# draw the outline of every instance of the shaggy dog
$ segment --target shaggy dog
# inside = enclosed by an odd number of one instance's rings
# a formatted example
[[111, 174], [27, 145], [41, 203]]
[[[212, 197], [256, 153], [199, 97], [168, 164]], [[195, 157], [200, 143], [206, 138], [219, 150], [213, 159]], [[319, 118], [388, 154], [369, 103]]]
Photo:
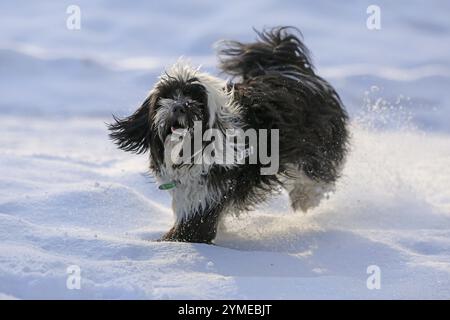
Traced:
[[[176, 224], [160, 239], [166, 241], [181, 241], [211, 243], [215, 238], [219, 219], [228, 213], [249, 210], [282, 187], [288, 192], [292, 209], [305, 211], [317, 205], [327, 192], [332, 191], [345, 159], [348, 137], [347, 116], [339, 96], [329, 83], [315, 73], [308, 50], [302, 42], [300, 31], [290, 27], [279, 27], [257, 33], [258, 39], [250, 44], [233, 41], [222, 41], [218, 48], [221, 71], [233, 77], [234, 82], [228, 82], [195, 69], [181, 60], [163, 73], [143, 103], [133, 115], [123, 119], [114, 118], [115, 122], [109, 125], [110, 135], [120, 149], [137, 153], [149, 152], [151, 172], [160, 184], [160, 189], [167, 189], [171, 194]], [[208, 148], [210, 157], [217, 160], [215, 153], [235, 152], [230, 162], [218, 161], [189, 161]], [[269, 165], [267, 159], [269, 153], [276, 164], [276, 171], [264, 171]], [[200, 132], [201, 142], [195, 141], [191, 134], [195, 131]], [[256, 152], [256, 148], [265, 149], [261, 146], [267, 147], [266, 154]], [[244, 140], [236, 141], [244, 133]], [[185, 142], [193, 142], [194, 146]], [[231, 144], [224, 143], [233, 140]]]

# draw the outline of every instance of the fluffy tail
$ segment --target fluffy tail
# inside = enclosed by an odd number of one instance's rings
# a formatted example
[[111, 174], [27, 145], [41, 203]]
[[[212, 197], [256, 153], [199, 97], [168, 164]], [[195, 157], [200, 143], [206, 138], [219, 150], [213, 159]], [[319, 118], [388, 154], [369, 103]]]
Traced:
[[309, 51], [300, 39], [302, 38], [301, 32], [297, 29], [293, 27], [277, 27], [269, 30], [264, 30], [260, 32], [254, 29], [258, 36], [257, 41], [252, 43], [243, 43], [236, 41], [221, 41], [218, 45], [218, 52], [220, 63], [220, 67], [224, 72], [233, 76], [240, 76], [245, 80], [252, 77], [272, 73], [282, 73], [287, 76], [294, 76], [299, 73], [305, 74], [312, 74], [314, 73]]

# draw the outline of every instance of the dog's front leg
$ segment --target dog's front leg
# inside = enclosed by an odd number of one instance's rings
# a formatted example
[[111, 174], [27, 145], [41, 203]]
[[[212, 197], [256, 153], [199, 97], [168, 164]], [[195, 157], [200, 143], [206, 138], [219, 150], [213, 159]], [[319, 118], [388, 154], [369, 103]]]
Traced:
[[184, 242], [207, 243], [212, 243], [216, 235], [218, 223], [222, 209], [221, 206], [210, 206], [208, 208], [196, 211], [187, 217], [176, 223], [161, 239], [161, 241], [177, 241]]

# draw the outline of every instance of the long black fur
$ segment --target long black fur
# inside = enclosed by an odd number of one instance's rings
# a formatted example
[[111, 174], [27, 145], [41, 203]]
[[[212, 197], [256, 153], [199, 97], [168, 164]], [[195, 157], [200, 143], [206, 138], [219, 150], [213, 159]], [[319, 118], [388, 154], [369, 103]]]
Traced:
[[135, 152], [139, 154], [147, 151], [150, 145], [150, 129], [149, 106], [150, 98], [147, 98], [139, 109], [129, 117], [122, 119], [113, 116], [115, 123], [108, 125], [108, 129], [111, 131], [110, 138], [117, 144], [119, 148], [125, 151]]
[[343, 105], [336, 91], [323, 79], [315, 74], [308, 50], [294, 33], [288, 33], [297, 29], [280, 27], [264, 32], [257, 32], [261, 41], [245, 44], [234, 41], [223, 42], [223, 46], [219, 51], [222, 70], [226, 73], [242, 77], [242, 81], [235, 84], [236, 100], [244, 107], [244, 122], [251, 128], [280, 129], [280, 163], [297, 163], [309, 177], [333, 183], [338, 177], [338, 164], [345, 158], [348, 136], [346, 124], [348, 118]]

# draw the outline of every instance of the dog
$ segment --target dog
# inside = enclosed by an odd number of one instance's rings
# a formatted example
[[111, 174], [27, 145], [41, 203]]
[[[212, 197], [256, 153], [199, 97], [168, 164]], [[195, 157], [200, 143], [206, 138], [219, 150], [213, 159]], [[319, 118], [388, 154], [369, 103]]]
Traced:
[[[331, 191], [340, 175], [348, 148], [348, 117], [340, 97], [328, 82], [316, 74], [308, 50], [298, 29], [291, 27], [277, 27], [257, 32], [256, 42], [222, 41], [217, 45], [221, 71], [231, 77], [232, 81], [226, 81], [193, 68], [189, 63], [181, 60], [162, 74], [141, 106], [130, 116], [122, 119], [114, 116], [114, 122], [109, 124], [110, 136], [120, 149], [140, 154], [149, 151], [151, 173], [160, 184], [160, 189], [166, 189], [171, 193], [175, 224], [160, 240], [206, 243], [213, 243], [220, 219], [227, 214], [250, 210], [284, 188], [287, 192], [293, 209], [305, 212], [314, 207]], [[215, 150], [230, 150], [235, 152], [231, 162], [204, 162], [194, 163], [180, 160], [181, 152], [174, 157], [167, 152], [182, 149], [173, 147], [180, 141], [191, 141], [192, 137], [186, 138], [186, 133], [194, 132], [194, 127], [202, 134], [214, 129]], [[267, 164], [261, 154], [252, 153], [254, 147], [246, 140], [234, 144], [230, 147], [224, 146], [227, 133], [239, 131], [253, 130], [254, 136], [270, 140], [268, 151], [277, 156], [276, 172], [262, 173]], [[211, 144], [212, 139], [198, 143], [198, 150], [203, 151]], [[262, 130], [267, 130], [278, 133], [269, 136]]]

